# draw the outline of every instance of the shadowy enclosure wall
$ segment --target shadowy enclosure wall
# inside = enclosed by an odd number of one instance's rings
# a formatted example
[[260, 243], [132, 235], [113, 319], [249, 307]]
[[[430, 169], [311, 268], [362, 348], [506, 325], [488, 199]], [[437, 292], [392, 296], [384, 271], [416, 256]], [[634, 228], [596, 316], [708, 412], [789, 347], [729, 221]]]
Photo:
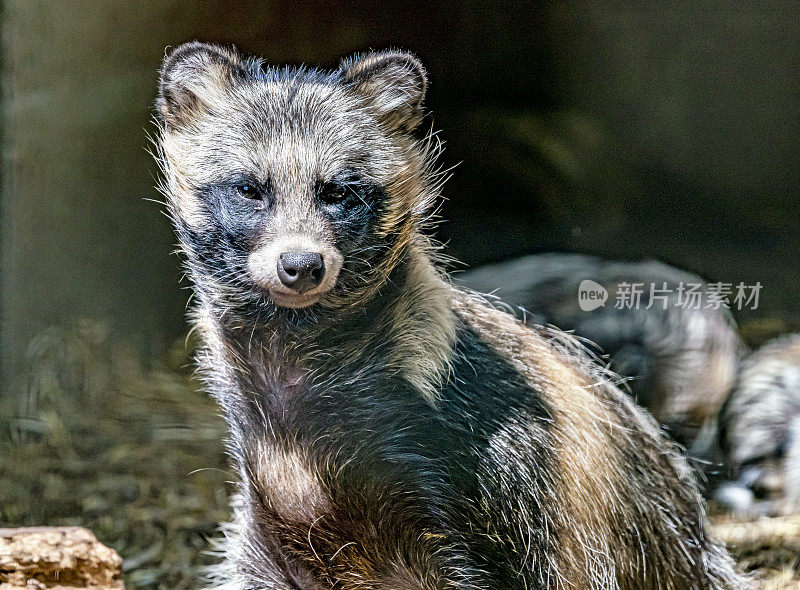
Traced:
[[175, 242], [155, 188], [156, 167], [147, 151], [158, 67], [166, 48], [193, 39], [236, 45], [242, 52], [263, 55], [270, 62], [334, 66], [340, 56], [359, 50], [392, 46], [415, 50], [429, 69], [431, 123], [447, 143], [443, 166], [459, 164], [446, 188], [439, 237], [448, 241], [448, 253], [471, 265], [535, 251], [572, 250], [625, 258], [657, 257], [715, 280], [764, 284], [761, 306], [752, 317], [797, 315], [800, 241], [800, 76], [800, 8], [782, 0], [760, 10], [749, 3], [669, 2], [653, 8], [622, 3], [537, 3], [456, 1], [434, 6], [428, 3], [324, 2], [295, 3], [174, 0], [123, 2], [5, 0], [3, 6], [2, 101], [3, 173], [0, 282], [3, 370], [12, 375], [32, 338], [47, 328], [82, 318], [100, 319], [149, 354], [159, 354], [184, 330], [183, 315], [189, 292], [180, 288], [179, 258], [170, 255]]

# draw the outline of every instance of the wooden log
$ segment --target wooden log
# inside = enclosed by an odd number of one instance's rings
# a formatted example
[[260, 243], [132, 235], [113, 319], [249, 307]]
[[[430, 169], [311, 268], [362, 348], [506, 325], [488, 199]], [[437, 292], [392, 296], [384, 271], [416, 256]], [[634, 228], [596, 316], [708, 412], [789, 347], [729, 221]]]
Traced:
[[124, 590], [121, 574], [122, 560], [115, 551], [101, 544], [90, 531], [79, 527], [37, 527], [33, 528], [0, 528], [0, 590], [9, 590], [19, 588], [42, 590]]

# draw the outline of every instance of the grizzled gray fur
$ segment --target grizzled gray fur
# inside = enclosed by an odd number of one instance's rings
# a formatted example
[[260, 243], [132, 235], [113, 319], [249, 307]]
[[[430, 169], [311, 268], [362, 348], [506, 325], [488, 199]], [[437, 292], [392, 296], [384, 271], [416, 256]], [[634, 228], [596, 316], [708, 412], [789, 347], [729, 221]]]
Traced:
[[717, 490], [717, 498], [739, 512], [755, 514], [790, 514], [800, 512], [800, 333], [779, 337], [765, 344], [744, 362], [735, 387], [720, 416], [721, 446], [729, 463], [733, 469], [736, 481], [722, 486]]
[[273, 68], [220, 47], [193, 43], [176, 48], [164, 61], [157, 107], [160, 120], [159, 152], [166, 194], [195, 292], [193, 320], [205, 346], [198, 360], [209, 390], [218, 398], [230, 426], [230, 452], [240, 482], [216, 583], [225, 589], [398, 590], [577, 588], [662, 589], [741, 588], [726, 551], [707, 534], [703, 509], [685, 462], [648, 419], [561, 333], [530, 329], [478, 296], [452, 287], [436, 263], [435, 249], [424, 230], [441, 182], [433, 166], [438, 147], [433, 139], [418, 136], [427, 74], [414, 56], [396, 50], [355, 56], [330, 73], [302, 68]]

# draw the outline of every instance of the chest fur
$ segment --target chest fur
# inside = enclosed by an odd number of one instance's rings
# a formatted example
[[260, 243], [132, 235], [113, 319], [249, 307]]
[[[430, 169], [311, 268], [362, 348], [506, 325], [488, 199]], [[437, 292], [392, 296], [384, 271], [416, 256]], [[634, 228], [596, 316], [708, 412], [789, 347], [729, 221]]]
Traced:
[[253, 482], [262, 498], [266, 508], [286, 523], [310, 524], [327, 513], [330, 508], [330, 497], [323, 483], [317, 462], [307, 453], [301, 449], [289, 447], [272, 442], [261, 441], [255, 447], [251, 464]]

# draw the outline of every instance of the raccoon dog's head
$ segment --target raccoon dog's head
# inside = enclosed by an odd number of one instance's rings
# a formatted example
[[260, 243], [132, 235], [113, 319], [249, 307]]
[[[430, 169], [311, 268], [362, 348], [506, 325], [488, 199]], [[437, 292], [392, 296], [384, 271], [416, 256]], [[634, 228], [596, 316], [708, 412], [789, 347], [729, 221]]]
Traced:
[[301, 68], [269, 68], [256, 59], [244, 59], [230, 49], [191, 42], [174, 50], [163, 63], [157, 107], [160, 123], [159, 149], [168, 204], [199, 296], [232, 308], [258, 310], [294, 317], [358, 304], [378, 290], [418, 236], [419, 225], [436, 196], [430, 181], [429, 141], [420, 141], [414, 133], [423, 118], [422, 103], [426, 88], [426, 74], [417, 59], [408, 53], [390, 51], [357, 56], [343, 61], [337, 71], [323, 72]]

